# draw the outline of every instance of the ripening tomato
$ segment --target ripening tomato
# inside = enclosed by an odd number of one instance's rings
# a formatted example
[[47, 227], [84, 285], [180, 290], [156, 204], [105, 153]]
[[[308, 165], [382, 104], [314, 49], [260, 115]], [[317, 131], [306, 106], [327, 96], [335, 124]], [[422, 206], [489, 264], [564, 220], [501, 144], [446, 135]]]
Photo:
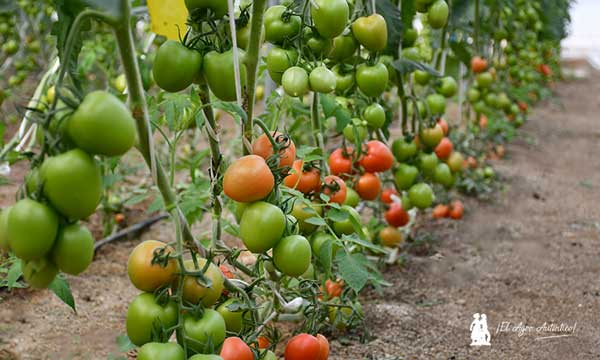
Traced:
[[446, 137], [444, 137], [438, 144], [435, 148], [435, 153], [439, 159], [443, 159], [444, 160], [448, 158], [452, 152], [453, 150], [453, 145], [451, 141]]
[[322, 93], [329, 93], [333, 92], [336, 88], [336, 83], [337, 79], [335, 73], [329, 69], [325, 66], [319, 66], [310, 71], [309, 79], [310, 89], [315, 92]]
[[330, 251], [329, 251], [332, 258], [335, 258], [337, 251], [341, 248], [335, 242], [333, 235], [320, 231], [318, 231], [312, 235], [310, 240], [311, 244], [312, 253], [316, 256], [317, 259], [320, 259], [323, 254], [321, 254], [321, 250], [324, 244], [329, 243], [333, 244], [330, 248], [329, 246]]
[[351, 28], [354, 36], [362, 46], [364, 46], [367, 50], [375, 52], [383, 50], [387, 47], [387, 25], [384, 17], [380, 14], [374, 13], [373, 15], [360, 17], [353, 22]]
[[135, 144], [137, 133], [135, 121], [127, 107], [118, 98], [106, 91], [93, 91], [85, 96], [82, 102], [70, 118], [67, 125], [69, 137], [78, 147], [88, 153], [109, 156], [118, 156], [127, 152]]
[[450, 209], [449, 209], [448, 205], [440, 204], [438, 204], [433, 208], [432, 213], [433, 218], [438, 219], [446, 217], [448, 217]]
[[[193, 81], [200, 76], [202, 64], [202, 55], [198, 51], [188, 48], [178, 41], [168, 40], [161, 45], [157, 51], [153, 65], [152, 72], [155, 81], [160, 88], [169, 92], [177, 92], [185, 89], [192, 84]], [[177, 69], [177, 71], [172, 70]]]
[[381, 190], [381, 182], [375, 174], [366, 172], [358, 180], [355, 186], [355, 189], [361, 198], [365, 200], [375, 200], [379, 194]]
[[441, 118], [437, 120], [437, 125], [438, 125], [442, 128], [444, 136], [448, 136], [447, 135], [449, 131], [449, 126], [446, 120], [442, 118]]
[[24, 260], [31, 260], [43, 258], [51, 249], [55, 241], [58, 229], [59, 220], [57, 214], [50, 208], [43, 204], [27, 198], [25, 198], [13, 205], [8, 215], [7, 224], [7, 235], [8, 243], [10, 248], [16, 256]]
[[294, 49], [285, 49], [275, 46], [269, 51], [266, 60], [267, 70], [271, 78], [276, 84], [281, 85], [282, 76], [285, 71], [296, 64], [298, 57], [298, 52]]
[[409, 215], [402, 207], [401, 203], [391, 203], [388, 209], [385, 213], [385, 218], [388, 224], [395, 227], [400, 227], [404, 226], [408, 223], [410, 219]]
[[306, 272], [311, 262], [312, 253], [310, 243], [304, 236], [298, 235], [291, 235], [281, 239], [273, 249], [273, 261], [279, 270], [284, 274], [293, 277], [299, 276]]
[[429, 6], [428, 13], [428, 17], [427, 17], [429, 25], [434, 29], [439, 29], [445, 26], [447, 22], [449, 13], [449, 9], [448, 5], [445, 0], [436, 0]]
[[169, 301], [165, 304], [159, 304], [152, 293], [140, 293], [129, 305], [126, 317], [126, 326], [127, 334], [132, 343], [138, 346], [141, 346], [152, 341], [152, 334], [154, 330], [159, 330], [161, 327], [165, 329], [173, 328], [177, 324], [178, 314], [178, 308], [174, 301]]
[[93, 158], [80, 149], [74, 149], [59, 155], [47, 158], [41, 167], [40, 174], [44, 195], [59, 212], [70, 220], [76, 220], [85, 218], [94, 213], [101, 199], [102, 193], [102, 180], [100, 168]]
[[[188, 275], [184, 275], [183, 294], [183, 299], [192, 304], [197, 304], [202, 301], [203, 306], [208, 307], [214, 305], [221, 295], [224, 287], [224, 278], [222, 273], [219, 268], [212, 261], [208, 266], [203, 275], [211, 283], [208, 287], [200, 284], [199, 280], [196, 276]], [[207, 259], [202, 258], [198, 258], [198, 267], [195, 267], [193, 260], [185, 260], [184, 265], [187, 272], [202, 272], [206, 266]]]
[[273, 189], [275, 180], [271, 171], [263, 158], [256, 155], [247, 155], [233, 162], [227, 169], [223, 178], [223, 188], [226, 195], [232, 199], [239, 202], [251, 202], [263, 199], [269, 195]]
[[[217, 98], [223, 101], [236, 101], [236, 96], [234, 62], [234, 57], [233, 50], [231, 49], [221, 53], [214, 51], [210, 51], [204, 56], [203, 63], [203, 74], [210, 89]], [[244, 60], [245, 52], [239, 48], [238, 53], [238, 59], [240, 75], [240, 84], [242, 91], [245, 86], [246, 76], [246, 68]]]
[[187, 342], [187, 347], [194, 352], [201, 353], [205, 352], [210, 349], [211, 346], [217, 347], [225, 340], [226, 334], [226, 325], [224, 320], [218, 312], [212, 309], [205, 309], [202, 315], [198, 317], [187, 314], [183, 315], [183, 326], [186, 338], [183, 341]]
[[398, 189], [403, 190], [408, 190], [414, 183], [420, 171], [414, 166], [406, 164], [400, 164], [395, 174], [395, 183]]
[[291, 338], [288, 342], [285, 349], [285, 360], [301, 360], [318, 359], [321, 349], [320, 351], [321, 346], [319, 340], [315, 337], [306, 333], [302, 333]]
[[244, 341], [237, 337], [230, 337], [225, 339], [221, 350], [220, 355], [224, 360], [254, 360], [254, 355], [252, 351], [248, 345]]
[[171, 342], [167, 343], [151, 342], [145, 344], [138, 349], [137, 356], [137, 360], [154, 360], [158, 359], [165, 360], [185, 360], [185, 353], [183, 349], [179, 344]]
[[356, 72], [356, 81], [359, 88], [364, 94], [370, 97], [376, 97], [381, 95], [384, 91], [387, 85], [389, 78], [389, 73], [387, 67], [382, 62], [371, 66], [363, 63], [358, 66]]
[[[271, 135], [277, 144], [286, 148], [279, 150], [279, 167], [285, 167], [283, 166], [291, 167], [296, 157], [296, 148], [294, 143], [291, 138], [287, 135], [282, 134], [278, 132], [272, 132]], [[262, 133], [254, 142], [252, 146], [253, 154], [260, 156], [267, 161], [273, 154], [273, 147], [267, 135]]]
[[296, 66], [288, 68], [283, 74], [282, 79], [282, 85], [284, 90], [287, 95], [294, 97], [298, 97], [302, 96], [308, 92], [310, 88], [309, 85], [309, 77], [307, 72], [303, 68]]
[[397, 161], [402, 162], [407, 160], [411, 158], [416, 155], [417, 151], [417, 145], [415, 141], [407, 141], [403, 138], [399, 138], [394, 141], [392, 145], [392, 149], [393, 153], [397, 160]]
[[342, 33], [345, 28], [349, 18], [349, 8], [346, 0], [316, 0], [311, 2], [311, 16], [315, 27], [321, 36], [328, 38], [334, 38]]
[[381, 197], [381, 201], [386, 204], [389, 204], [393, 202], [392, 195], [394, 195], [398, 197], [400, 197], [400, 196], [397, 190], [393, 188], [385, 188], [382, 192]]
[[345, 149], [339, 148], [332, 152], [329, 158], [329, 165], [331, 173], [334, 175], [351, 174], [352, 172], [353, 155], [354, 151], [352, 148], [348, 147]]
[[38, 258], [40, 259], [26, 260], [21, 260], [21, 267], [24, 280], [33, 288], [41, 289], [46, 288], [52, 283], [58, 273], [58, 269], [51, 261], [46, 258]]
[[302, 20], [298, 15], [283, 16], [287, 9], [284, 5], [276, 5], [268, 8], [264, 14], [264, 28], [266, 41], [276, 44], [283, 43], [286, 39], [290, 39], [297, 35], [300, 32]]
[[487, 68], [488, 65], [487, 60], [479, 56], [476, 56], [471, 59], [471, 69], [473, 73], [479, 73], [484, 72]]
[[392, 226], [388, 226], [380, 230], [379, 235], [380, 240], [382, 245], [389, 247], [396, 247], [402, 243], [403, 238], [402, 234], [396, 227]]
[[463, 161], [464, 161], [463, 157], [461, 153], [456, 151], [453, 151], [446, 161], [452, 172], [456, 173], [457, 172], [461, 172], [463, 169]]
[[342, 179], [337, 176], [333, 175], [325, 176], [324, 183], [324, 188], [323, 193], [329, 197], [329, 202], [334, 202], [342, 205], [345, 200], [347, 192], [345, 183]]
[[62, 227], [59, 231], [51, 252], [53, 262], [62, 272], [73, 275], [77, 275], [86, 270], [92, 261], [94, 253], [94, 240], [92, 235], [86, 226], [76, 223]]
[[254, 253], [262, 253], [272, 248], [282, 238], [286, 224], [286, 219], [282, 210], [278, 207], [272, 204], [260, 201], [252, 204], [247, 207], [242, 216], [240, 223], [240, 237], [248, 250]]
[[421, 130], [420, 135], [420, 139], [424, 145], [430, 148], [435, 148], [440, 142], [444, 136], [442, 127], [438, 123], [432, 128], [426, 128]]
[[172, 282], [175, 278], [178, 267], [176, 259], [172, 258], [162, 262], [153, 263], [154, 255], [156, 253], [167, 256], [174, 254], [174, 250], [166, 244], [162, 242], [154, 240], [146, 240], [135, 247], [132, 251], [128, 260], [127, 267], [129, 278], [133, 285], [140, 290], [147, 292], [153, 292], [163, 286]]
[[296, 189], [304, 194], [319, 191], [321, 183], [319, 170], [309, 164], [305, 164], [301, 159], [294, 161], [291, 172], [283, 180], [284, 185]]
[[359, 144], [363, 142], [366, 138], [368, 134], [367, 127], [366, 128], [367, 122], [358, 118], [354, 118], [351, 123], [346, 126], [343, 131], [344, 137], [350, 142], [354, 144]]
[[462, 218], [464, 211], [464, 207], [461, 201], [459, 200], [455, 200], [451, 205], [451, 209], [449, 213], [449, 216], [453, 219], [458, 220]]
[[408, 194], [411, 204], [416, 207], [420, 209], [425, 209], [431, 206], [435, 198], [433, 191], [429, 185], [425, 183], [418, 183], [409, 188]]
[[368, 172], [381, 172], [389, 170], [392, 166], [394, 157], [391, 151], [387, 145], [377, 140], [372, 140], [367, 143], [367, 149], [365, 155], [360, 159], [359, 164]]

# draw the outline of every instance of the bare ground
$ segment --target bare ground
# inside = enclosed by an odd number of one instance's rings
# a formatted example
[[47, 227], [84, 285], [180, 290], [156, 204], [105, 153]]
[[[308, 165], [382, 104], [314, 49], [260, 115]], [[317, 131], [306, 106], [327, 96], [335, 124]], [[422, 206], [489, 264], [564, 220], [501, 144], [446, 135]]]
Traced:
[[[380, 294], [369, 294], [366, 307], [367, 326], [373, 338], [365, 344], [332, 341], [332, 359], [551, 359], [600, 359], [600, 284], [597, 279], [600, 235], [600, 132], [597, 122], [600, 105], [600, 74], [587, 79], [559, 84], [558, 92], [562, 105], [546, 104], [538, 107], [516, 141], [507, 148], [508, 159], [494, 165], [507, 186], [492, 202], [466, 201], [467, 214], [462, 222], [435, 222], [428, 227], [441, 242], [434, 257], [412, 258], [408, 266], [385, 269], [386, 277], [394, 285]], [[126, 306], [137, 292], [129, 283], [126, 276], [126, 262], [129, 252], [140, 240], [108, 245], [100, 251], [90, 269], [80, 277], [69, 277], [78, 309], [75, 315], [48, 291], [21, 291], [0, 294], [4, 299], [0, 304], [0, 359], [106, 359], [108, 355], [118, 353], [115, 336], [124, 332]], [[490, 347], [471, 347], [469, 325], [474, 313], [487, 313], [491, 342]], [[170, 224], [161, 223], [142, 239], [170, 237]], [[544, 324], [575, 326], [575, 332], [536, 331]], [[496, 330], [501, 322], [510, 322], [510, 330], [519, 323], [531, 327], [520, 336], [518, 332]], [[24, 173], [22, 169], [13, 174], [15, 181]], [[3, 195], [2, 204], [11, 202]], [[558, 335], [570, 336], [538, 339]]]

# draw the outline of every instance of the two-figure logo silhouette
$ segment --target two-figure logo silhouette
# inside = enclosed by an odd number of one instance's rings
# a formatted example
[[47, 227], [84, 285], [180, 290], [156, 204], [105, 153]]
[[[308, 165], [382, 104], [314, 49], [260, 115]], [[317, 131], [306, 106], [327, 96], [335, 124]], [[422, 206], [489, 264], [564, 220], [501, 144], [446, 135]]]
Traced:
[[487, 315], [477, 313], [473, 315], [474, 320], [472, 322], [470, 326], [471, 336], [471, 346], [487, 346], [491, 345], [490, 342], [491, 336], [488, 330], [487, 319]]

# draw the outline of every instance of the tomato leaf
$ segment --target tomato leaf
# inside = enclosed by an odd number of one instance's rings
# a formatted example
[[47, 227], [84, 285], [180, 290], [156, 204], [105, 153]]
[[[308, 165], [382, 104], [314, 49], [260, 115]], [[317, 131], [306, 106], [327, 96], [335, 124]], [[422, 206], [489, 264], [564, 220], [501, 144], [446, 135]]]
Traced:
[[401, 0], [401, 18], [403, 26], [403, 36], [406, 29], [412, 28], [413, 21], [416, 14], [416, 10], [414, 0]]
[[404, 58], [394, 60], [391, 65], [402, 74], [407, 74], [412, 72], [418, 70], [424, 71], [436, 77], [441, 77], [442, 75], [437, 71], [433, 68], [428, 65], [418, 62]]
[[67, 281], [59, 274], [48, 287], [54, 294], [66, 304], [73, 309], [76, 314], [76, 310], [75, 303], [70, 287]]
[[326, 240], [321, 246], [319, 254], [318, 254], [320, 262], [326, 272], [326, 276], [330, 277], [332, 265], [332, 254], [333, 242], [330, 240]]
[[354, 234], [352, 235], [342, 235], [342, 240], [348, 242], [353, 243], [362, 247], [378, 253], [383, 253], [387, 252], [383, 248], [368, 241], [360, 238]]
[[335, 117], [336, 121], [336, 130], [341, 133], [345, 127], [351, 122], [351, 114], [337, 102], [334, 96], [324, 94], [320, 94], [320, 102], [324, 113], [326, 118]]
[[18, 281], [19, 279], [22, 275], [22, 264], [20, 260], [15, 259], [8, 271], [7, 275], [6, 276], [6, 287], [9, 289], [18, 287], [22, 287]]
[[468, 67], [470, 63], [472, 56], [471, 52], [469, 51], [468, 44], [463, 41], [459, 41], [452, 35], [449, 40], [449, 45], [453, 52], [455, 57], [461, 62]]
[[310, 224], [318, 226], [322, 226], [326, 225], [326, 222], [320, 217], [311, 217], [307, 219], [306, 218], [305, 222]]
[[340, 209], [332, 208], [327, 212], [327, 218], [335, 222], [339, 222], [347, 220], [349, 216], [350, 216], [348, 212]]
[[369, 272], [364, 263], [369, 261], [363, 255], [357, 253], [353, 254], [350, 254], [345, 251], [337, 253], [336, 261], [342, 280], [350, 286], [357, 294], [366, 285], [369, 279]]
[[225, 102], [216, 100], [211, 102], [212, 107], [216, 109], [220, 109], [230, 114], [234, 119], [238, 125], [243, 121], [245, 123], [247, 120], [247, 114], [240, 106], [233, 102]]
[[387, 24], [388, 42], [384, 53], [393, 55], [397, 53], [399, 45], [401, 41], [401, 36], [406, 26], [401, 20], [401, 14], [398, 8], [389, 0], [380, 0], [375, 2], [376, 4], [377, 13], [383, 16]]
[[120, 352], [127, 352], [137, 347], [133, 344], [127, 335], [120, 335], [116, 337], [116, 340], [117, 346]]

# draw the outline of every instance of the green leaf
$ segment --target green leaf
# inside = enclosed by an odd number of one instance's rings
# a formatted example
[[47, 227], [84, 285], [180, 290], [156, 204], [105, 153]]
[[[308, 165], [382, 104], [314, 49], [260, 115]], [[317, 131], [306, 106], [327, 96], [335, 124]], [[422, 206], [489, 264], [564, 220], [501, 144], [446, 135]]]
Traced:
[[334, 222], [341, 222], [347, 220], [350, 216], [348, 212], [340, 209], [332, 208], [327, 212], [327, 218]]
[[402, 74], [408, 74], [414, 72], [415, 70], [419, 70], [424, 71], [436, 77], [440, 77], [443, 75], [437, 71], [433, 68], [428, 65], [408, 59], [402, 58], [394, 61], [391, 65]]
[[353, 234], [351, 235], [342, 235], [342, 241], [350, 242], [377, 253], [386, 253], [385, 249], [366, 240], [360, 238], [355, 235], [357, 234]]
[[6, 285], [8, 289], [19, 287], [18, 285], [18, 281], [19, 279], [22, 275], [22, 262], [18, 260], [15, 259], [15, 260], [8, 271], [6, 278]]
[[247, 115], [245, 111], [238, 105], [234, 102], [213, 101], [211, 104], [213, 108], [223, 110], [230, 114], [234, 119], [238, 125], [243, 121], [245, 123], [247, 120]]
[[401, 14], [396, 5], [389, 0], [377, 0], [376, 5], [377, 13], [382, 15], [387, 23], [388, 41], [385, 53], [395, 55], [397, 53], [401, 40], [401, 36], [403, 31], [406, 26], [401, 20]]
[[357, 293], [367, 284], [369, 277], [369, 271], [364, 265], [366, 258], [361, 254], [349, 254], [344, 251], [338, 253], [336, 257], [336, 262], [342, 279]]
[[450, 37], [449, 45], [453, 52], [456, 58], [461, 62], [468, 67], [470, 66], [470, 62], [472, 57], [472, 55], [469, 49], [469, 45], [465, 42], [456, 40], [454, 37]]
[[401, 18], [403, 26], [403, 31], [412, 28], [413, 21], [416, 14], [416, 9], [414, 4], [415, 0], [401, 0]]
[[334, 96], [325, 94], [320, 94], [320, 102], [324, 112], [326, 118], [335, 117], [336, 121], [336, 130], [341, 133], [345, 127], [351, 122], [351, 114], [337, 102]]
[[319, 260], [321, 264], [325, 270], [328, 277], [330, 276], [332, 265], [332, 256], [333, 242], [330, 240], [326, 240], [322, 245], [320, 249], [320, 253], [318, 255]]
[[131, 206], [139, 203], [145, 200], [150, 196], [149, 192], [145, 192], [147, 193], [137, 194], [132, 196], [127, 200], [124, 203], [125, 206]]
[[305, 220], [303, 220], [307, 223], [318, 226], [322, 226], [326, 225], [326, 222], [320, 217], [311, 217], [309, 218]]
[[116, 341], [119, 351], [122, 352], [127, 352], [137, 347], [136, 346], [136, 345], [131, 342], [127, 335], [119, 335], [116, 337]]
[[66, 304], [72, 308], [75, 313], [76, 311], [75, 302], [69, 285], [67, 281], [59, 274], [48, 287], [54, 294]]

